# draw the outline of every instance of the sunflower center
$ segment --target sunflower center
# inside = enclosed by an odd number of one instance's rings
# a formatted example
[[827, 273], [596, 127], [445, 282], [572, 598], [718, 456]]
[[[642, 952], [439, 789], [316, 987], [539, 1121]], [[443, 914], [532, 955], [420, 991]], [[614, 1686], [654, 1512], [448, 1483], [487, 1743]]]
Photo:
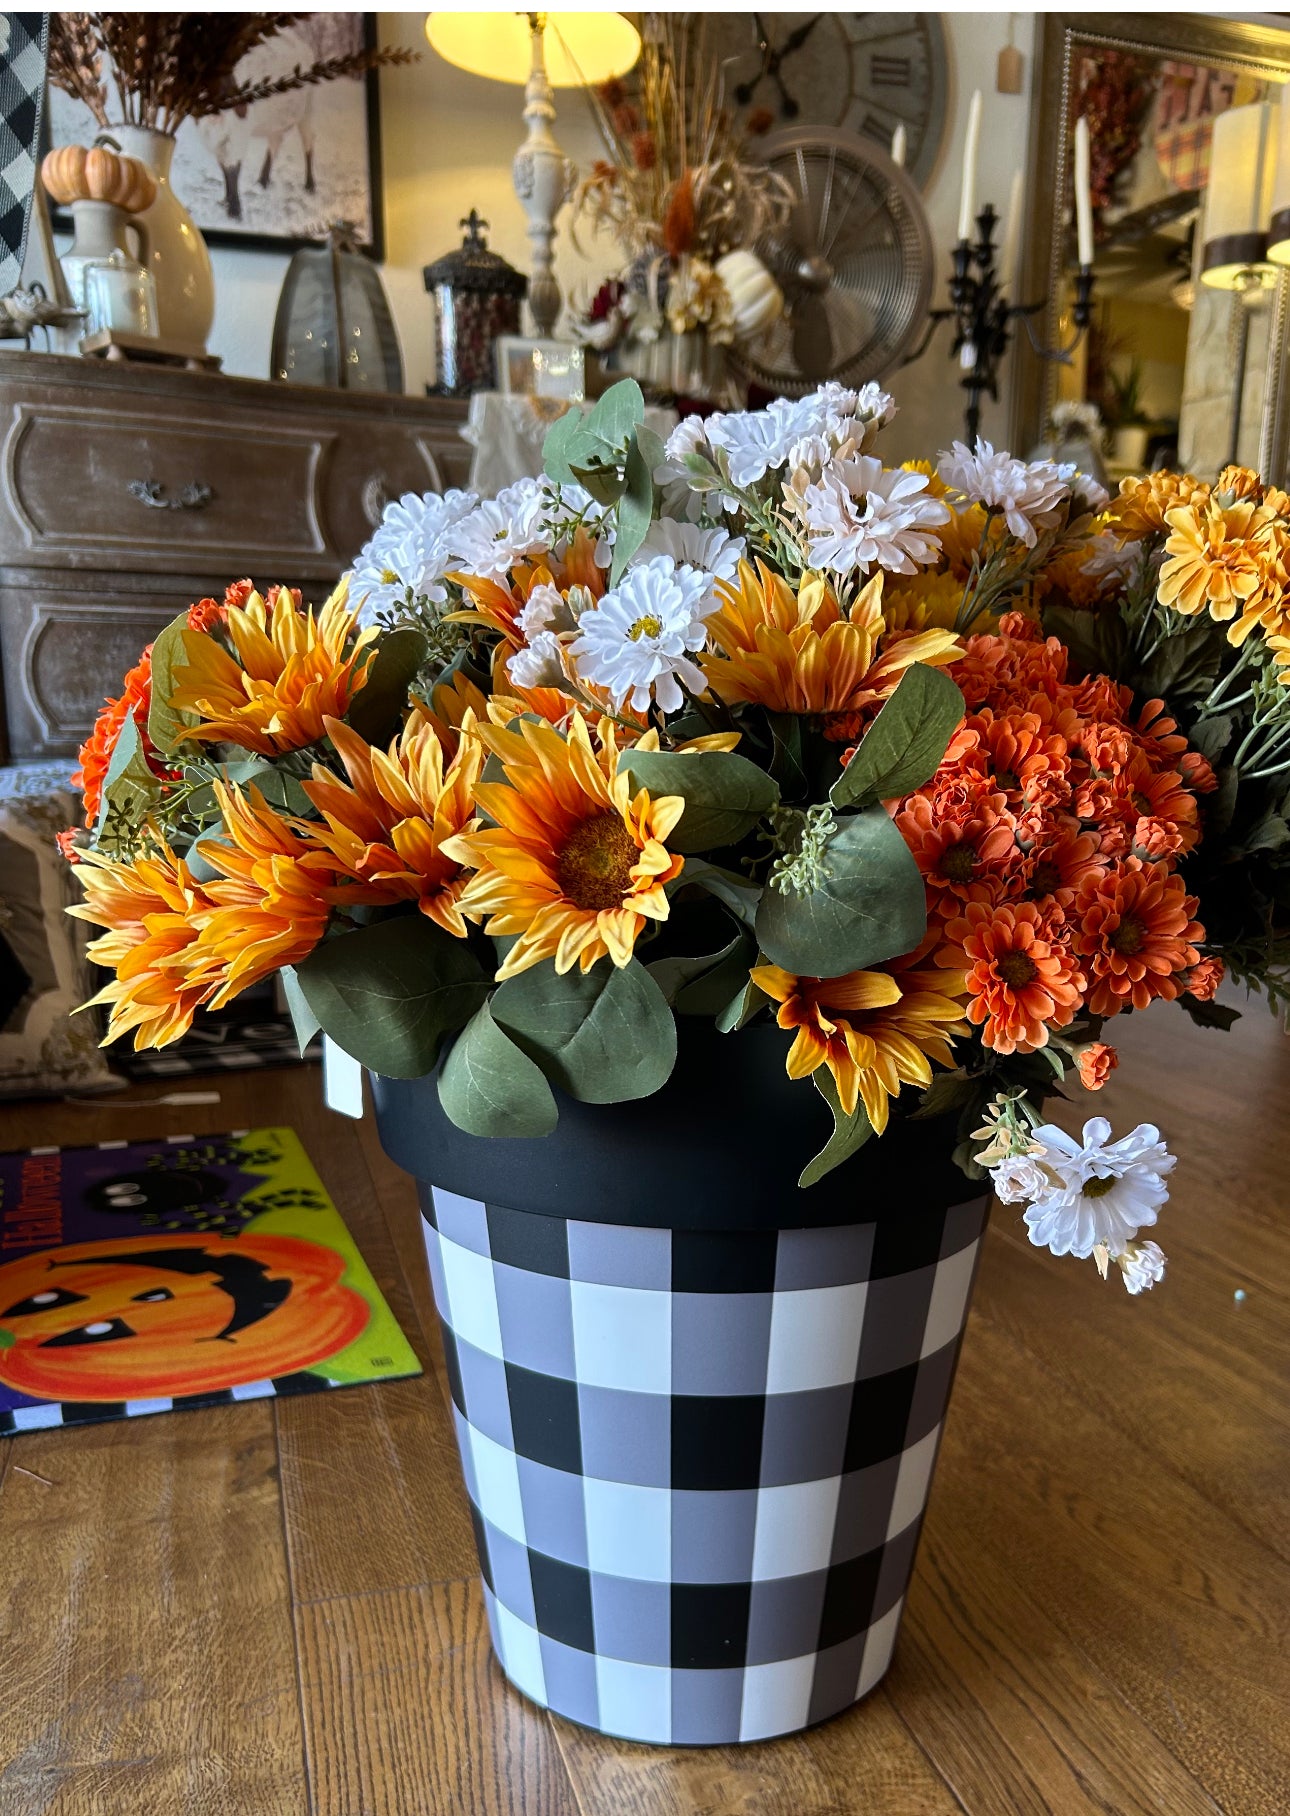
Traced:
[[978, 853], [974, 846], [964, 841], [946, 849], [941, 858], [940, 867], [941, 875], [951, 882], [965, 882], [970, 881], [977, 863]]
[[655, 614], [645, 614], [635, 620], [628, 630], [628, 635], [631, 640], [638, 641], [646, 637], [656, 638], [662, 634], [662, 622]]
[[1136, 954], [1142, 947], [1146, 932], [1145, 924], [1139, 916], [1127, 913], [1120, 921], [1109, 942], [1113, 950], [1126, 955]]
[[999, 959], [996, 968], [999, 978], [1012, 988], [1017, 989], [1027, 985], [1037, 976], [1037, 968], [1034, 962], [1025, 952], [1014, 950], [1006, 953]]
[[573, 830], [559, 852], [556, 873], [562, 894], [579, 909], [597, 911], [619, 906], [632, 885], [631, 870], [640, 859], [640, 851], [630, 831], [618, 815], [606, 811], [583, 820]]
[[1107, 1195], [1113, 1188], [1117, 1182], [1115, 1176], [1095, 1176], [1084, 1183], [1082, 1190], [1083, 1196], [1090, 1198], [1097, 1199]]

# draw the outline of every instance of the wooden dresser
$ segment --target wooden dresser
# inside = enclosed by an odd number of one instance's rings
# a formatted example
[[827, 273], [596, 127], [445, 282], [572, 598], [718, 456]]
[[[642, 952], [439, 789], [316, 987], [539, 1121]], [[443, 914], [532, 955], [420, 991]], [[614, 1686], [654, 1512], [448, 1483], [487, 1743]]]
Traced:
[[74, 753], [107, 693], [114, 693], [143, 646], [179, 609], [243, 576], [301, 586], [319, 601], [371, 533], [387, 501], [403, 493], [465, 485], [472, 451], [459, 433], [467, 407], [454, 401], [357, 394], [35, 353], [0, 352], [0, 658], [9, 756]]

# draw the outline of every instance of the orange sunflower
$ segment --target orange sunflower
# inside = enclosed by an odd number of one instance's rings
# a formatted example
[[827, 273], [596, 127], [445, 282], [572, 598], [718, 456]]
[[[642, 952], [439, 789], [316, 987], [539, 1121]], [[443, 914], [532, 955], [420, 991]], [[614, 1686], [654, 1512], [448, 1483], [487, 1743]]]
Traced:
[[1204, 928], [1194, 918], [1198, 899], [1188, 896], [1180, 876], [1166, 873], [1162, 867], [1130, 856], [1100, 876], [1090, 873], [1082, 882], [1070, 912], [1073, 949], [1089, 975], [1088, 1005], [1094, 1014], [1107, 1017], [1129, 1007], [1143, 1010], [1154, 997], [1174, 1001], [1187, 987], [1187, 973], [1200, 961], [1196, 943], [1204, 939]]
[[936, 628], [890, 636], [882, 608], [883, 578], [880, 572], [863, 590], [849, 612], [844, 612], [827, 582], [818, 575], [804, 575], [797, 592], [761, 560], [754, 568], [741, 560], [736, 583], [717, 582], [721, 609], [706, 620], [715, 651], [699, 658], [712, 691], [727, 703], [749, 701], [773, 711], [814, 715], [854, 714], [888, 697], [912, 663], [945, 666], [961, 653], [961, 645], [951, 631]]
[[612, 728], [606, 726], [599, 750], [594, 750], [585, 722], [575, 717], [563, 737], [550, 726], [525, 720], [513, 731], [490, 725], [479, 726], [476, 737], [502, 763], [505, 781], [476, 783], [474, 800], [497, 824], [447, 839], [439, 847], [444, 857], [477, 870], [459, 897], [460, 910], [495, 935], [518, 936], [496, 974], [500, 981], [550, 957], [561, 974], [578, 964], [584, 972], [606, 953], [618, 967], [626, 966], [647, 919], [665, 920], [670, 910], [664, 886], [681, 873], [684, 859], [667, 850], [665, 841], [685, 809], [682, 797], [651, 798], [644, 788], [633, 797], [627, 778], [617, 774], [618, 751]]
[[522, 647], [527, 640], [518, 619], [535, 588], [551, 585], [564, 596], [575, 586], [582, 587], [597, 601], [607, 589], [608, 570], [596, 564], [596, 541], [583, 524], [578, 526], [560, 558], [553, 552], [536, 562], [519, 562], [510, 570], [512, 583], [509, 587], [489, 577], [454, 572], [446, 577], [460, 585], [470, 602], [470, 608], [447, 615], [451, 621], [478, 623], [497, 631], [513, 650]]
[[460, 865], [442, 855], [442, 842], [456, 833], [473, 831], [477, 825], [472, 794], [483, 762], [484, 750], [473, 738], [465, 737], [449, 760], [442, 741], [427, 717], [415, 711], [386, 752], [373, 748], [342, 722], [326, 719], [326, 731], [344, 764], [350, 787], [319, 763], [304, 790], [327, 824], [313, 830], [316, 841], [332, 853], [347, 876], [360, 879], [355, 886], [337, 888], [340, 900], [370, 903], [416, 902], [421, 912], [456, 937], [464, 938], [468, 931], [458, 903], [465, 882]]
[[106, 929], [87, 946], [89, 958], [117, 974], [87, 1005], [110, 1005], [106, 1044], [133, 1029], [135, 1050], [168, 1045], [189, 1030], [196, 1010], [210, 999], [214, 986], [198, 946], [201, 921], [211, 908], [210, 898], [185, 864], [164, 841], [124, 862], [89, 849], [79, 853], [78, 876], [87, 899], [67, 912]]
[[1078, 964], [1062, 940], [1056, 923], [1033, 902], [996, 905], [970, 902], [962, 916], [946, 924], [947, 946], [941, 949], [937, 962], [966, 965], [966, 985], [971, 999], [967, 1017], [982, 1030], [983, 1043], [998, 1053], [1030, 1052], [1047, 1044], [1050, 1031], [1070, 1023], [1079, 1007], [1084, 980]]
[[188, 663], [177, 668], [170, 706], [196, 714], [201, 722], [178, 735], [198, 742], [229, 742], [267, 757], [302, 748], [323, 738], [325, 717], [341, 718], [366, 679], [368, 647], [377, 634], [375, 627], [358, 630], [357, 611], [347, 610], [345, 579], [319, 612], [302, 610], [290, 591], [279, 586], [269, 603], [257, 592], [226, 608], [223, 627], [236, 653], [231, 656], [215, 636], [185, 629], [181, 634]]
[[758, 966], [749, 973], [754, 984], [779, 1004], [778, 1026], [797, 1031], [785, 1065], [790, 1077], [801, 1079], [826, 1064], [832, 1074], [843, 1109], [850, 1115], [860, 1100], [875, 1131], [881, 1135], [887, 1125], [890, 1099], [898, 1095], [904, 1082], [927, 1086], [932, 1077], [930, 1059], [952, 1067], [951, 1038], [964, 1030], [963, 1008], [955, 993], [962, 981], [945, 969], [921, 969], [917, 953], [882, 970], [858, 971], [836, 978], [799, 977], [775, 965]]

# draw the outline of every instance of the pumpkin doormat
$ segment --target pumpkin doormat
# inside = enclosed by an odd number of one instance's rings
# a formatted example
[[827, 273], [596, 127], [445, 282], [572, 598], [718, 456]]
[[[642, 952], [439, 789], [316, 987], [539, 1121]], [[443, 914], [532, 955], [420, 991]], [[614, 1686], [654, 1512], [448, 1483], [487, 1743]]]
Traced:
[[0, 1433], [12, 1433], [418, 1375], [419, 1364], [293, 1130], [269, 1128], [227, 1134], [0, 1154]]

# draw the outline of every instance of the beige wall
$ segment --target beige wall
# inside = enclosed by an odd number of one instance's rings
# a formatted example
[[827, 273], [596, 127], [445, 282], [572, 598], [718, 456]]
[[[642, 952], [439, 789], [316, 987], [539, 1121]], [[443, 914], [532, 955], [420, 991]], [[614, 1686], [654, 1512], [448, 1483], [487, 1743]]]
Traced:
[[[521, 270], [529, 266], [523, 216], [511, 187], [510, 160], [523, 134], [521, 90], [465, 74], [443, 63], [424, 43], [422, 14], [380, 14], [380, 42], [422, 49], [420, 64], [381, 72], [387, 256], [383, 276], [400, 334], [408, 390], [419, 393], [434, 368], [431, 305], [422, 285], [421, 267], [461, 242], [458, 221], [473, 205], [491, 222], [490, 243]], [[935, 302], [942, 303], [958, 203], [960, 153], [968, 100], [974, 87], [982, 87], [985, 99], [978, 194], [1005, 213], [1013, 172], [1025, 160], [1033, 15], [1015, 14], [1015, 41], [1027, 58], [1025, 95], [995, 94], [996, 55], [1007, 39], [1008, 13], [944, 16], [951, 52], [949, 117], [941, 159], [926, 197], [938, 262]], [[232, 373], [266, 376], [273, 315], [287, 259], [281, 255], [216, 250], [217, 309], [211, 346]], [[925, 358], [886, 380], [903, 408], [884, 443], [889, 460], [932, 451], [961, 431], [962, 397], [948, 352], [949, 329], [942, 326]], [[583, 302], [617, 259], [610, 242], [594, 242], [580, 254], [571, 243], [566, 213], [557, 244], [558, 273], [566, 292]], [[557, 136], [567, 153], [585, 169], [601, 149], [584, 97], [567, 90], [558, 96]], [[984, 433], [1001, 436], [1006, 419], [1006, 386], [1002, 405], [985, 407]]]

